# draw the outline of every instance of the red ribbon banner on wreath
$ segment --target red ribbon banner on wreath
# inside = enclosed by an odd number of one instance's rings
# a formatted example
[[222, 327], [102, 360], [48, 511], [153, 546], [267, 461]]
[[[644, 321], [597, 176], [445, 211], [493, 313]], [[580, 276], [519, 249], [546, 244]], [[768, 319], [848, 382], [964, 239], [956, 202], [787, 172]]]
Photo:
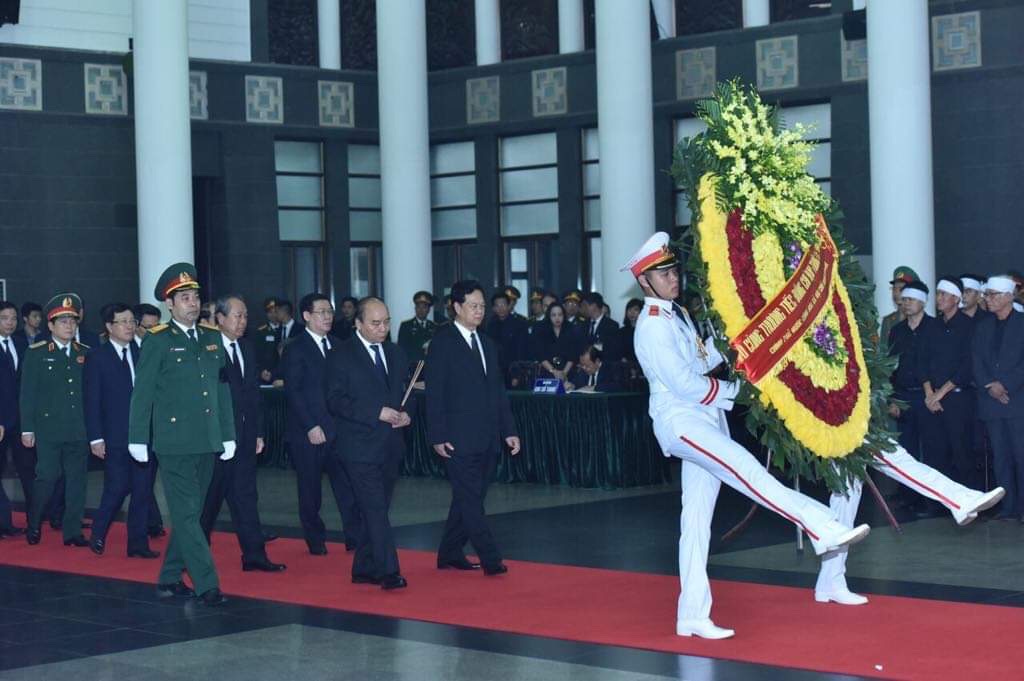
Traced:
[[[737, 368], [745, 373], [749, 381], [755, 384], [771, 372], [774, 367], [785, 358], [790, 349], [803, 337], [831, 298], [833, 277], [836, 261], [836, 249], [823, 218], [820, 214], [816, 217], [818, 242], [807, 249], [793, 274], [770, 302], [765, 305], [729, 344], [738, 353]], [[733, 211], [728, 218], [730, 222], [742, 220], [740, 211]]]

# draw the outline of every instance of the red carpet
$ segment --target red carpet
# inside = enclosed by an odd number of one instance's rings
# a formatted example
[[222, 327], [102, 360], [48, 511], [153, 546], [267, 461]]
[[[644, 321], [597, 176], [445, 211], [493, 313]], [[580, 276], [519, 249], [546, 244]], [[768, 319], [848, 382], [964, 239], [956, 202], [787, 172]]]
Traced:
[[[237, 542], [232, 534], [216, 533], [213, 546], [225, 593], [327, 608], [562, 639], [882, 678], [942, 680], [1011, 678], [1024, 669], [1024, 609], [873, 595], [867, 606], [847, 607], [814, 603], [811, 590], [722, 581], [714, 583], [714, 620], [737, 630], [735, 639], [716, 642], [674, 636], [677, 579], [667, 576], [509, 561], [510, 574], [494, 578], [435, 568], [433, 553], [401, 551], [402, 570], [411, 587], [394, 593], [349, 582], [350, 558], [340, 545], [331, 544], [328, 557], [310, 557], [302, 540], [280, 539], [268, 546], [272, 559], [289, 564], [286, 574], [241, 573]], [[0, 540], [0, 563], [33, 568], [153, 583], [160, 562], [124, 558], [124, 525], [116, 522], [107, 540], [107, 554], [99, 558], [84, 548], [63, 548], [59, 532], [45, 531], [42, 544], [31, 548], [21, 538]], [[167, 542], [159, 539], [152, 547], [162, 550]]]

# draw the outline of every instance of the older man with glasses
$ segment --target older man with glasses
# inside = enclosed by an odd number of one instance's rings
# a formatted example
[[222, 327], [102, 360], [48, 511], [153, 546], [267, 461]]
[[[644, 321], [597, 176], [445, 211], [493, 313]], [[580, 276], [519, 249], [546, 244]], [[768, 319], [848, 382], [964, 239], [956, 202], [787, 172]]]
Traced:
[[1013, 309], [1015, 282], [1011, 277], [1001, 275], [990, 277], [985, 284], [983, 293], [992, 316], [982, 320], [976, 326], [972, 351], [973, 372], [978, 394], [978, 414], [987, 427], [992, 446], [994, 469], [997, 482], [1007, 490], [997, 518], [1003, 519], [1018, 519], [1024, 522], [1024, 419], [1024, 314]]

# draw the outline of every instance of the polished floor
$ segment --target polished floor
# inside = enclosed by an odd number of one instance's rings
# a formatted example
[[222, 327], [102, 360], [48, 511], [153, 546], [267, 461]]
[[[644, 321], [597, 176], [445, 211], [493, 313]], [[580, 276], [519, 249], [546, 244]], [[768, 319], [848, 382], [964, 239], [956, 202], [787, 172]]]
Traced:
[[[235, 598], [219, 611], [202, 610], [192, 604], [157, 602], [149, 586], [120, 581], [0, 566], [0, 679], [194, 679], [382, 679], [536, 679], [688, 679], [838, 679], [847, 677], [798, 670], [565, 641]], [[494, 485], [487, 501], [493, 527], [507, 558], [665, 574], [675, 574], [679, 497], [676, 485], [613, 491], [529, 485]], [[861, 515], [876, 530], [850, 554], [849, 571], [851, 587], [868, 592], [1024, 607], [1024, 524], [984, 520], [960, 529], [947, 517], [919, 518], [901, 513], [902, 534], [889, 527], [871, 499], [865, 499]], [[710, 573], [716, 578], [811, 587], [818, 564], [810, 550], [798, 552], [792, 525], [760, 509], [745, 532], [726, 544], [720, 536], [748, 512], [748, 501], [723, 488], [715, 520]], [[392, 515], [401, 548], [434, 549], [450, 497], [447, 482], [405, 478], [399, 482]], [[288, 470], [260, 469], [260, 508], [265, 527], [284, 536], [298, 536], [294, 478]], [[96, 507], [102, 482], [100, 472], [90, 473], [89, 508]], [[324, 515], [329, 527], [338, 528], [337, 513], [327, 501]], [[20, 496], [13, 479], [2, 482], [15, 501]], [[230, 530], [230, 517], [225, 507], [221, 529]], [[742, 629], [742, 622], [724, 623]]]

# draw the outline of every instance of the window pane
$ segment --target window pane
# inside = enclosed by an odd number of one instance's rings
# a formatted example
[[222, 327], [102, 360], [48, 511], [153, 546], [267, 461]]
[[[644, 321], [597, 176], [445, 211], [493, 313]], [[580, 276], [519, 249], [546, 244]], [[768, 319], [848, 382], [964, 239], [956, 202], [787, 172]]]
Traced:
[[827, 196], [831, 197], [831, 182], [829, 181], [818, 182], [820, 188]]
[[476, 203], [475, 190], [475, 175], [451, 176], [431, 179], [431, 207], [437, 207], [461, 205], [472, 205]]
[[601, 222], [601, 215], [600, 198], [596, 199], [590, 199], [584, 200], [584, 225], [585, 231], [600, 231], [602, 227]]
[[677, 120], [675, 126], [675, 138], [676, 144], [687, 137], [693, 137], [707, 129], [706, 124], [698, 118], [687, 118]]
[[317, 292], [319, 288], [320, 247], [300, 247], [294, 249], [294, 260], [295, 266], [294, 273], [296, 300], [309, 293]]
[[[524, 293], [529, 291], [531, 287], [528, 279], [524, 278], [513, 278], [511, 284]], [[523, 311], [522, 306], [519, 310]]]
[[323, 228], [322, 211], [298, 210], [283, 210], [278, 210], [279, 230], [279, 240], [284, 241], [323, 241]]
[[361, 298], [369, 295], [369, 248], [365, 247], [351, 247], [350, 252], [351, 286], [351, 295], [357, 298]]
[[810, 156], [810, 161], [808, 165], [807, 172], [814, 177], [831, 177], [831, 142], [822, 142], [815, 145]]
[[364, 241], [377, 242], [382, 241], [382, 219], [380, 211], [349, 211], [350, 223], [350, 241]]
[[600, 165], [596, 163], [594, 164], [587, 164], [582, 166], [583, 182], [583, 194], [586, 196], [600, 195]]
[[583, 160], [599, 160], [599, 142], [598, 131], [595, 127], [582, 130], [582, 154]]
[[528, 272], [528, 249], [520, 247], [511, 247], [509, 253], [510, 273], [523, 273]]
[[438, 144], [431, 147], [430, 152], [430, 174], [442, 174], [475, 171], [474, 143], [472, 141], [446, 144]]
[[275, 141], [275, 167], [278, 172], [297, 172], [322, 173], [322, 162], [319, 142]]
[[381, 179], [375, 178], [349, 177], [348, 181], [349, 185], [349, 208], [381, 208]]
[[537, 234], [554, 234], [558, 232], [558, 202], [548, 202], [546, 203], [506, 206], [501, 207], [501, 232], [503, 236], [513, 236]]
[[529, 170], [502, 172], [500, 176], [501, 182], [501, 202], [547, 199], [553, 199], [558, 197], [557, 168], [541, 168]]
[[557, 146], [555, 133], [545, 133], [536, 135], [529, 135], [504, 138], [500, 139], [500, 168], [507, 168], [531, 165], [553, 164], [557, 163]]
[[322, 208], [322, 182], [320, 176], [298, 176], [278, 175], [276, 179], [277, 187], [277, 200], [279, 206], [296, 206]]
[[807, 106], [793, 107], [781, 109], [781, 116], [785, 128], [790, 129], [798, 123], [811, 128], [810, 132], [806, 135], [806, 139], [824, 139], [831, 138], [831, 108], [830, 103], [824, 103]]
[[600, 236], [589, 239], [590, 275], [591, 273], [590, 291], [598, 291], [602, 285], [603, 277], [602, 248]]
[[432, 238], [436, 240], [457, 239], [476, 238], [476, 208], [471, 208], [454, 210], [432, 211]]
[[375, 145], [348, 145], [348, 152], [349, 174], [380, 174], [380, 158], [379, 147]]
[[675, 223], [678, 226], [686, 226], [691, 224], [692, 216], [688, 203], [688, 197], [685, 193], [679, 192], [676, 196]]

